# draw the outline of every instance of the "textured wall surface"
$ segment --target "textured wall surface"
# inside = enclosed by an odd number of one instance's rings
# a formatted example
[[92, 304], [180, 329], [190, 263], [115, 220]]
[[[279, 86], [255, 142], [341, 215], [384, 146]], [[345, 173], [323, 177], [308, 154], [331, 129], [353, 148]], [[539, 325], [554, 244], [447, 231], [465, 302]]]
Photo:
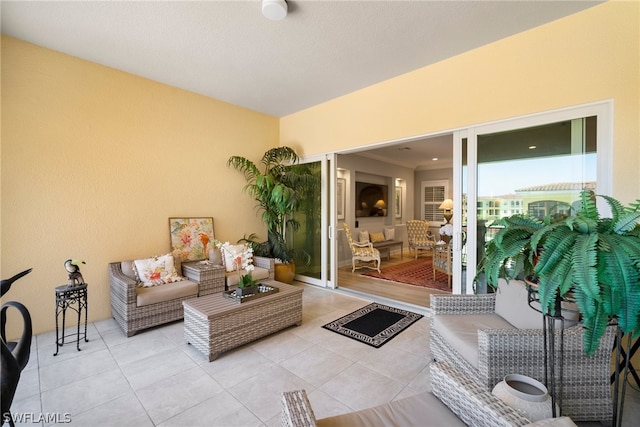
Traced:
[[95, 320], [111, 317], [107, 264], [112, 261], [163, 254], [170, 250], [168, 218], [174, 216], [214, 216], [214, 229], [219, 239], [235, 241], [246, 233], [266, 234], [266, 230], [254, 213], [254, 202], [241, 191], [245, 181], [241, 174], [225, 165], [230, 155], [242, 155], [256, 160], [269, 148], [278, 144], [278, 119], [158, 83], [9, 38], [2, 37], [2, 278], [7, 277], [32, 266], [33, 272], [16, 284], [4, 298], [23, 302], [32, 313], [35, 334], [54, 329], [54, 287], [67, 282], [63, 263], [68, 257], [86, 260], [81, 272], [89, 286], [89, 318]]

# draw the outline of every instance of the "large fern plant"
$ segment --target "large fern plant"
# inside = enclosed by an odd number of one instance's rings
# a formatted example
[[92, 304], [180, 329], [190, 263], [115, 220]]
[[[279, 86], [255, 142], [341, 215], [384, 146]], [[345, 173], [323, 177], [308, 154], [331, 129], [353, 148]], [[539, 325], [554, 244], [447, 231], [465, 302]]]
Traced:
[[[613, 197], [597, 196], [590, 190], [582, 190], [580, 209], [568, 216], [554, 221], [549, 217], [542, 220], [525, 215], [516, 215], [499, 221], [504, 226], [487, 246], [486, 252], [478, 267], [478, 274], [484, 273], [489, 284], [495, 287], [500, 277], [507, 279], [527, 277], [538, 283], [540, 300], [544, 313], [554, 313], [556, 297], [572, 293], [582, 317], [584, 328], [584, 351], [590, 355], [598, 348], [600, 339], [610, 321], [615, 318], [624, 333], [637, 332], [640, 321], [640, 199], [626, 207]], [[596, 205], [596, 197], [601, 197], [611, 206], [612, 218], [601, 218]]]

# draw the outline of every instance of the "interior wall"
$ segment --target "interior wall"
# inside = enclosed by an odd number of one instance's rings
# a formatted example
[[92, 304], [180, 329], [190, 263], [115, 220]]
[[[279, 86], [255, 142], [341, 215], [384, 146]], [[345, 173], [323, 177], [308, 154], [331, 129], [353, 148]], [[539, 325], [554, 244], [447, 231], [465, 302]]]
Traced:
[[410, 214], [413, 210], [413, 198], [403, 197], [403, 205], [403, 217], [397, 218], [393, 212], [393, 198], [389, 199], [389, 212], [387, 217], [355, 218], [355, 182], [360, 181], [388, 185], [391, 193], [397, 178], [403, 182], [403, 196], [412, 192], [414, 187], [413, 180], [413, 169], [395, 165], [364, 157], [357, 154], [344, 154], [338, 156], [337, 167], [344, 170], [340, 172], [342, 177], [347, 179], [347, 184], [345, 221], [354, 227], [356, 219], [364, 227], [368, 227], [375, 231], [382, 231], [384, 226], [391, 226], [405, 223], [407, 219], [411, 219]]
[[415, 71], [290, 115], [281, 119], [281, 144], [299, 143], [309, 154], [346, 150], [371, 144], [467, 127], [473, 125], [611, 99], [614, 104], [613, 196], [625, 203], [635, 200], [640, 192], [640, 48], [640, 2], [607, 2], [592, 8]]
[[[114, 261], [151, 256], [170, 252], [168, 217], [213, 216], [216, 238], [233, 242], [252, 231], [266, 238], [266, 228], [256, 215], [253, 200], [241, 191], [246, 181], [240, 173], [225, 166], [230, 155], [241, 155], [257, 161], [267, 149], [278, 145], [279, 122], [277, 118], [241, 108], [3, 36], [2, 41], [2, 149], [1, 276], [7, 278], [27, 268], [33, 268], [33, 272], [18, 281], [4, 298], [23, 302], [31, 312], [35, 334], [55, 329], [55, 287], [66, 283], [67, 275], [62, 263], [69, 258], [83, 259], [86, 263], [81, 270], [89, 288], [89, 321], [111, 317], [107, 264]], [[11, 328], [17, 324], [9, 318], [9, 337], [18, 332]]]
[[[413, 191], [413, 170], [411, 169], [367, 158], [357, 154], [342, 154], [337, 156], [338, 178], [344, 178], [346, 183], [345, 202], [345, 219], [338, 219], [338, 225], [341, 229], [344, 221], [350, 225], [354, 240], [358, 240], [358, 232], [365, 230], [371, 232], [381, 232], [386, 228], [394, 228], [395, 240], [403, 240], [407, 246], [405, 222], [412, 217], [414, 199], [406, 196]], [[390, 195], [389, 200], [388, 213], [387, 217], [356, 217], [355, 209], [356, 187], [356, 181], [388, 185]], [[351, 265], [351, 255], [346, 238], [343, 233], [339, 231], [338, 260], [339, 266]], [[398, 218], [394, 214], [395, 192], [396, 182], [402, 189], [402, 216]]]

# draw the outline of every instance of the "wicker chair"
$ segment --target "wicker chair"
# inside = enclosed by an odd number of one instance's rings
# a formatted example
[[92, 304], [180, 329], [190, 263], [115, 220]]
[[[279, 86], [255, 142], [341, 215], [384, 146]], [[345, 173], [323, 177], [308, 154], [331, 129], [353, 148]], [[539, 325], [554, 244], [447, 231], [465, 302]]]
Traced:
[[[380, 262], [381, 262], [379, 250], [374, 248], [372, 243], [369, 242], [365, 243], [361, 243], [354, 241], [349, 226], [345, 223], [343, 226], [352, 255], [352, 272], [354, 272], [356, 268], [365, 267], [375, 269], [380, 273]], [[360, 262], [368, 263], [366, 264], [360, 264]], [[372, 262], [374, 266], [368, 265]]]
[[[517, 410], [508, 406], [495, 396], [445, 362], [435, 362], [430, 365], [431, 387], [433, 391], [396, 400], [376, 407], [317, 420], [305, 390], [283, 392], [281, 398], [283, 427], [313, 427], [319, 425], [343, 426], [378, 425], [393, 426], [416, 425], [459, 425], [464, 424], [476, 427], [517, 427], [530, 425], [531, 421], [526, 418]], [[576, 426], [568, 417], [546, 420], [545, 426]], [[437, 397], [446, 407], [440, 406], [433, 396]], [[417, 400], [421, 405], [412, 405], [408, 404]]]
[[410, 255], [413, 248], [415, 251], [415, 258], [417, 259], [420, 250], [424, 250], [431, 251], [436, 242], [435, 236], [433, 236], [429, 230], [429, 222], [425, 220], [407, 220], [407, 233]]
[[[148, 288], [138, 288], [139, 282], [132, 273], [124, 274], [122, 265], [130, 263], [130, 261], [109, 263], [110, 287], [112, 315], [129, 338], [141, 330], [184, 318], [184, 312], [182, 302], [188, 299], [224, 290], [224, 269], [220, 268], [215, 270], [199, 283], [186, 280], [180, 282]], [[139, 304], [139, 296], [141, 292], [147, 293], [146, 298], [149, 303]], [[150, 297], [149, 292], [159, 292], [160, 297]]]
[[[544, 383], [545, 354], [542, 321], [540, 320], [541, 329], [526, 329], [489, 327], [477, 329], [477, 367], [464, 358], [451, 342], [447, 342], [434, 323], [441, 322], [438, 318], [469, 316], [470, 322], [474, 323], [479, 322], [480, 315], [495, 314], [496, 294], [464, 295], [441, 296], [431, 295], [431, 305], [434, 315], [431, 320], [430, 337], [431, 356], [438, 361], [447, 361], [489, 391], [508, 374], [517, 373], [529, 376]], [[581, 323], [564, 329], [563, 376], [561, 387], [556, 380], [561, 402], [561, 415], [570, 417], [575, 421], [608, 421], [612, 419], [613, 406], [610, 382], [611, 356], [615, 332], [614, 327], [608, 327], [602, 339], [599, 348], [593, 356], [586, 356], [583, 351], [583, 332]], [[559, 335], [556, 339], [556, 349], [560, 348]], [[557, 360], [555, 372], [559, 373], [559, 361]], [[459, 324], [465, 321], [450, 319]]]

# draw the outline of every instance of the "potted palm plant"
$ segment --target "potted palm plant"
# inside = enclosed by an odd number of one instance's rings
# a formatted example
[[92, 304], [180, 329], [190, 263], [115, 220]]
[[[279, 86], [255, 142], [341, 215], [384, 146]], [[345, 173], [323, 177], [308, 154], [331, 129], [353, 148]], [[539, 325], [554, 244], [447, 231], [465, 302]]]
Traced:
[[[582, 317], [584, 328], [584, 351], [591, 355], [597, 348], [607, 325], [612, 319], [616, 319], [619, 327], [626, 334], [638, 329], [640, 317], [640, 199], [626, 207], [616, 199], [606, 196], [597, 196], [590, 190], [583, 190], [580, 195], [580, 206], [567, 217], [547, 217], [543, 220], [527, 215], [515, 215], [498, 221], [503, 227], [487, 245], [486, 252], [478, 267], [478, 275], [484, 274], [488, 283], [495, 287], [499, 278], [526, 278], [537, 283], [543, 312], [554, 314], [556, 297], [564, 297], [572, 293]], [[596, 206], [596, 197], [604, 198], [611, 210], [611, 218], [601, 217]]]
[[[306, 166], [299, 164], [299, 157], [293, 149], [285, 146], [270, 149], [264, 153], [260, 162], [261, 168], [250, 160], [240, 156], [233, 156], [227, 161], [228, 165], [243, 173], [247, 182], [243, 190], [255, 199], [263, 221], [267, 226], [267, 241], [258, 242], [256, 235], [252, 234], [243, 240], [249, 243], [257, 255], [275, 258], [279, 262], [276, 266], [276, 280], [291, 283], [295, 272], [295, 259], [308, 263], [310, 256], [303, 249], [290, 247], [286, 241], [287, 232], [296, 231], [301, 224], [292, 216], [301, 206], [306, 196], [305, 189], [312, 187], [316, 178]], [[290, 273], [281, 273], [283, 268]]]

